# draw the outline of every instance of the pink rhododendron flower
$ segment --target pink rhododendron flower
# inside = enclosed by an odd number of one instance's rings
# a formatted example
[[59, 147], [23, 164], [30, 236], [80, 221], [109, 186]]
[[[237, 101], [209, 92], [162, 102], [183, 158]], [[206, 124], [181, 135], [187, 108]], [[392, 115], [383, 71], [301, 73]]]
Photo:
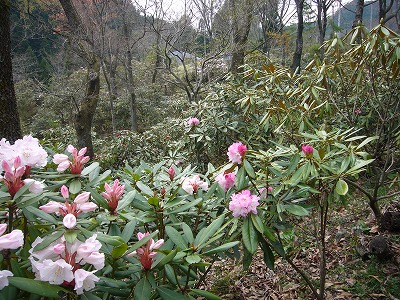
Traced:
[[17, 229], [14, 230], [10, 233], [3, 235], [6, 229], [7, 225], [5, 224], [1, 224], [0, 231], [2, 235], [0, 237], [0, 251], [6, 249], [16, 249], [22, 246], [24, 241], [24, 236], [21, 230]]
[[90, 272], [82, 269], [77, 269], [74, 274], [75, 278], [75, 287], [74, 289], [78, 295], [82, 295], [84, 291], [88, 291], [92, 290], [95, 286], [95, 282], [98, 282], [100, 279], [92, 273], [97, 272], [95, 271]]
[[306, 144], [308, 145], [302, 145], [302, 150], [305, 155], [307, 158], [311, 158], [313, 156], [314, 148], [310, 145]]
[[242, 163], [242, 159], [245, 154], [245, 153], [247, 150], [247, 146], [243, 144], [240, 142], [235, 142], [237, 143], [233, 143], [232, 145], [228, 147], [228, 151], [227, 154], [230, 162], [240, 164]]
[[28, 178], [23, 180], [25, 186], [30, 184], [29, 189], [29, 191], [33, 193], [38, 194], [42, 192], [45, 186], [43, 183], [44, 182], [37, 181], [33, 179]]
[[199, 125], [200, 122], [199, 119], [194, 117], [195, 118], [190, 118], [188, 121], [188, 125], [190, 126], [194, 126]]
[[198, 189], [200, 188], [206, 191], [207, 189], [208, 191], [208, 183], [200, 179], [199, 175], [194, 175], [193, 177], [185, 178], [182, 183], [182, 189], [184, 189], [187, 193], [192, 195], [197, 192]]
[[223, 173], [218, 175], [215, 179], [223, 188], [226, 191], [233, 187], [234, 185], [235, 178], [236, 174], [232, 172], [230, 173]]
[[2, 168], [4, 171], [4, 175], [0, 177], [0, 181], [4, 181], [8, 189], [8, 191], [12, 198], [13, 198], [18, 191], [24, 184], [22, 177], [23, 176], [25, 171], [25, 167], [21, 165], [21, 160], [19, 156], [16, 156], [13, 162], [13, 165], [11, 165], [5, 160], [2, 161]]
[[118, 203], [122, 196], [125, 188], [125, 185], [120, 185], [120, 184], [118, 179], [116, 179], [113, 184], [111, 187], [106, 182], [104, 186], [106, 192], [102, 192], [102, 196], [107, 199], [109, 207], [110, 213], [112, 214], [116, 214], [116, 210], [118, 205]]
[[48, 154], [47, 153], [42, 146], [39, 145], [39, 140], [36, 138], [34, 138], [30, 135], [24, 137], [18, 140], [14, 143], [13, 147], [18, 155], [21, 159], [22, 165], [30, 167], [42, 167], [46, 166]]
[[60, 285], [65, 282], [63, 281], [70, 282], [74, 279], [73, 271], [73, 267], [63, 259], [60, 259], [53, 261], [49, 259], [46, 259], [42, 262], [37, 263], [36, 268], [40, 271], [36, 273], [37, 279], [48, 282], [52, 284]]
[[1, 290], [5, 287], [9, 285], [8, 277], [14, 276], [13, 275], [13, 273], [7, 270], [0, 270], [0, 290]]
[[250, 213], [257, 214], [257, 210], [256, 208], [259, 204], [258, 202], [260, 198], [260, 197], [251, 194], [250, 190], [245, 190], [243, 191], [232, 195], [231, 198], [232, 199], [229, 204], [229, 208], [232, 212], [233, 217], [238, 217], [240, 216], [245, 217]]
[[69, 168], [70, 168], [72, 174], [81, 174], [83, 168], [85, 164], [89, 161], [90, 157], [88, 156], [84, 156], [87, 150], [86, 146], [78, 151], [74, 146], [70, 145], [68, 145], [67, 150], [72, 155], [72, 159], [68, 156], [64, 154], [55, 154], [53, 160], [54, 163], [58, 165], [57, 170], [59, 172], [63, 172]]
[[[136, 255], [137, 255], [142, 265], [145, 270], [150, 270], [153, 262], [153, 258], [155, 257], [157, 253], [152, 250], [157, 249], [163, 245], [164, 241], [165, 240], [161, 239], [156, 242], [155, 243], [153, 239], [150, 239], [146, 244], [135, 251], [127, 255], [129, 257]], [[139, 232], [137, 235], [138, 239], [140, 240], [147, 236], [151, 235], [150, 234], [149, 232], [143, 233]]]

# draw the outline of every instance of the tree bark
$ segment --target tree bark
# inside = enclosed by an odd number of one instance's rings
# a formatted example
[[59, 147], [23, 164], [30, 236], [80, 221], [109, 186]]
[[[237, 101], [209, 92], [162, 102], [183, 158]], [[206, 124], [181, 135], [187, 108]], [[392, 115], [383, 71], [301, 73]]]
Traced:
[[22, 138], [22, 134], [14, 87], [12, 69], [11, 49], [10, 26], [10, 0], [0, 0], [0, 58], [0, 138], [4, 138], [12, 143], [18, 139]]
[[364, 4], [364, 0], [357, 0], [356, 9], [355, 19], [354, 20], [352, 24], [352, 28], [355, 28], [360, 23], [362, 23], [363, 17]]
[[87, 147], [87, 153], [90, 157], [94, 157], [94, 152], [92, 140], [92, 127], [93, 119], [99, 98], [100, 82], [100, 58], [92, 47], [94, 46], [87, 42], [88, 37], [84, 31], [84, 25], [71, 0], [59, 0], [66, 15], [70, 28], [70, 39], [77, 39], [77, 45], [79, 48], [79, 55], [85, 59], [87, 63], [87, 84], [84, 98], [78, 105], [74, 124], [77, 136], [78, 144], [79, 148]]
[[303, 47], [303, 35], [304, 23], [303, 18], [304, 0], [295, 0], [296, 5], [296, 9], [298, 20], [296, 38], [296, 46], [295, 51], [293, 55], [292, 65], [291, 67], [292, 73], [299, 73], [300, 71], [301, 63], [301, 59]]

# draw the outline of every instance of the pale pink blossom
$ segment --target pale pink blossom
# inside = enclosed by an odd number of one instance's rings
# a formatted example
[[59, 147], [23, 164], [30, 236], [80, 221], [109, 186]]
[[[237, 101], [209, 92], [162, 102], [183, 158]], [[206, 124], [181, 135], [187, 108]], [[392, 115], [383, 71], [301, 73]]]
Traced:
[[192, 119], [191, 117], [188, 121], [188, 125], [191, 126], [195, 126], [199, 125], [200, 122], [198, 118], [194, 117]]
[[257, 209], [256, 209], [259, 204], [258, 200], [259, 202], [260, 197], [251, 194], [250, 190], [245, 190], [243, 191], [232, 195], [231, 198], [232, 199], [229, 204], [229, 208], [232, 212], [233, 217], [238, 217], [240, 216], [245, 217], [250, 213], [257, 214]]
[[75, 285], [74, 289], [78, 295], [82, 295], [84, 291], [88, 291], [92, 290], [95, 286], [95, 282], [99, 282], [99, 278], [95, 275], [93, 273], [97, 271], [91, 271], [91, 272], [81, 269], [77, 269], [74, 274], [75, 278]]
[[73, 202], [77, 204], [82, 204], [88, 202], [88, 201], [90, 197], [90, 192], [82, 192], [81, 194], [77, 195]]
[[198, 189], [200, 188], [205, 191], [208, 190], [208, 183], [200, 179], [199, 175], [193, 175], [195, 176], [185, 178], [182, 183], [182, 189], [186, 191], [187, 193], [192, 195], [197, 192]]
[[[129, 257], [136, 255], [137, 255], [142, 265], [145, 270], [150, 270], [153, 262], [153, 258], [156, 256], [157, 252], [153, 252], [154, 249], [158, 249], [159, 248], [164, 244], [164, 240], [162, 239], [161, 239], [156, 242], [155, 243], [153, 239], [149, 239], [149, 240], [146, 244], [139, 248], [135, 251], [127, 255]], [[139, 241], [145, 237], [150, 235], [150, 233], [149, 232], [143, 233], [139, 232], [137, 235]]]
[[39, 181], [32, 179], [28, 178], [23, 180], [25, 186], [30, 184], [29, 189], [30, 192], [37, 194], [41, 193], [45, 187], [43, 181]]
[[36, 138], [34, 138], [30, 135], [28, 135], [18, 140], [14, 143], [13, 147], [16, 153], [21, 157], [22, 165], [32, 167], [44, 167], [47, 163], [47, 159], [48, 155], [42, 146], [39, 145], [39, 140]]
[[116, 179], [113, 184], [114, 185], [110, 186], [106, 182], [104, 186], [105, 192], [102, 192], [102, 196], [107, 199], [109, 208], [111, 214], [116, 214], [116, 210], [118, 205], [118, 203], [122, 196], [125, 188], [125, 185], [121, 185], [118, 179]]
[[64, 216], [63, 220], [63, 224], [66, 228], [70, 229], [75, 227], [77, 223], [77, 219], [76, 218], [73, 214], [70, 213], [65, 216]]
[[67, 186], [63, 185], [60, 190], [61, 191], [61, 195], [62, 195], [64, 199], [68, 200], [69, 198], [69, 190]]
[[[9, 249], [16, 249], [22, 246], [24, 242], [24, 236], [22, 231], [18, 229], [14, 229], [12, 232], [4, 235], [0, 236], [0, 250]], [[4, 226], [2, 229], [3, 230]]]
[[306, 144], [308, 145], [302, 145], [302, 150], [305, 155], [307, 158], [311, 158], [313, 156], [314, 148], [310, 145]]
[[1, 164], [3, 169], [4, 173], [3, 177], [0, 177], [0, 181], [4, 181], [7, 187], [8, 191], [12, 198], [13, 198], [18, 191], [24, 184], [22, 177], [24, 175], [25, 171], [25, 167], [21, 165], [21, 160], [19, 156], [15, 156], [14, 160], [12, 165], [10, 164], [5, 160], [3, 160]]
[[99, 251], [101, 247], [101, 243], [97, 240], [97, 234], [94, 234], [93, 236], [88, 239], [82, 244], [81, 244], [77, 250], [77, 254], [82, 258], [86, 258], [90, 256], [93, 252]]
[[52, 284], [60, 285], [65, 282], [63, 281], [70, 282], [74, 279], [73, 266], [67, 263], [64, 259], [61, 258], [55, 261], [46, 258], [43, 262], [38, 262], [36, 265], [37, 270], [36, 274], [36, 278], [39, 280], [48, 282]]
[[246, 151], [247, 151], [247, 146], [241, 143], [241, 142], [237, 142], [228, 147], [228, 151], [227, 154], [230, 162], [231, 161], [233, 163], [241, 164]]
[[53, 251], [58, 254], [63, 254], [65, 250], [65, 245], [64, 243], [60, 243], [53, 246]]
[[[37, 237], [33, 243], [31, 245], [31, 249], [29, 250], [30, 256], [29, 258], [31, 262], [36, 262], [36, 260], [41, 261], [46, 260], [44, 259], [49, 259], [53, 260], [59, 257], [58, 252], [57, 254], [54, 250], [55, 245], [59, 244], [64, 242], [61, 238], [56, 240], [47, 247], [41, 250], [35, 251], [34, 252], [34, 248], [38, 245], [44, 241], [41, 237]], [[32, 266], [34, 267], [33, 263]]]
[[39, 209], [40, 209], [47, 213], [54, 213], [59, 214], [60, 210], [66, 210], [66, 205], [52, 200], [50, 201], [44, 205], [40, 206]]
[[105, 265], [105, 257], [104, 253], [101, 253], [97, 251], [93, 251], [90, 255], [82, 259], [81, 263], [82, 265], [86, 263], [91, 264], [92, 264], [95, 269], [97, 270], [102, 269]]
[[13, 275], [13, 273], [7, 270], [0, 270], [0, 290], [1, 290], [5, 287], [9, 285], [8, 277], [14, 276]]
[[230, 173], [222, 173], [218, 175], [215, 179], [223, 188], [226, 191], [233, 187], [235, 182], [235, 178], [236, 174], [232, 172]]
[[1, 224], [0, 225], [0, 236], [3, 235], [3, 234], [6, 230], [8, 225], [3, 223]]
[[68, 155], [62, 154], [55, 154], [53, 158], [53, 162], [58, 165], [57, 170], [59, 172], [63, 172], [69, 168], [70, 168], [72, 174], [81, 174], [83, 168], [85, 164], [89, 161], [90, 157], [88, 156], [84, 156], [87, 150], [86, 146], [78, 151], [74, 146], [70, 145], [67, 146], [67, 151], [72, 154], [72, 158], [71, 159]]
[[91, 202], [85, 202], [87, 203], [79, 204], [77, 205], [77, 209], [78, 213], [83, 213], [95, 211], [98, 207], [95, 203]]

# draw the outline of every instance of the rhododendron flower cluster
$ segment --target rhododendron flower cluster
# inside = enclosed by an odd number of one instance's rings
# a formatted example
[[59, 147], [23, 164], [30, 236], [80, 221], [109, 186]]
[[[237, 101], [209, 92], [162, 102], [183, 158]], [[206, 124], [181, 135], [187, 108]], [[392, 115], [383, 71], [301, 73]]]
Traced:
[[115, 214], [117, 209], [118, 203], [123, 194], [125, 187], [125, 185], [120, 185], [119, 181], [120, 180], [116, 179], [113, 184], [114, 185], [110, 186], [106, 183], [105, 183], [104, 187], [106, 191], [102, 192], [102, 196], [107, 199], [109, 207], [111, 214]]
[[39, 144], [37, 139], [30, 136], [30, 135], [18, 140], [12, 145], [7, 141], [4, 138], [0, 140], [0, 173], [4, 172], [3, 176], [0, 175], [0, 181], [4, 181], [8, 189], [9, 193], [13, 198], [20, 188], [26, 184], [30, 184], [29, 190], [34, 193], [39, 193], [43, 191], [44, 185], [43, 183], [29, 178], [31, 167], [44, 167], [47, 163], [47, 153]]
[[89, 161], [90, 157], [85, 155], [87, 151], [87, 147], [82, 148], [78, 151], [74, 146], [70, 145], [67, 146], [67, 150], [72, 156], [72, 160], [68, 155], [64, 154], [55, 154], [53, 160], [54, 163], [58, 165], [57, 170], [59, 172], [63, 172], [69, 168], [70, 168], [72, 174], [81, 174], [83, 168], [85, 164]]
[[257, 214], [257, 209], [256, 209], [259, 204], [258, 200], [259, 202], [260, 197], [250, 194], [252, 193], [248, 190], [244, 190], [244, 191], [234, 194], [231, 196], [231, 200], [229, 204], [229, 208], [232, 212], [233, 217], [238, 217], [240, 216], [245, 217], [250, 213]]
[[186, 191], [187, 193], [192, 195], [197, 192], [198, 189], [200, 188], [205, 191], [208, 190], [208, 183], [200, 179], [199, 175], [193, 175], [195, 176], [185, 178], [182, 183], [182, 189]]
[[200, 122], [199, 119], [194, 117], [195, 118], [190, 118], [188, 121], [188, 125], [190, 126], [194, 126], [199, 125]]
[[314, 148], [310, 145], [306, 144], [308, 145], [302, 145], [302, 150], [305, 155], [307, 158], [311, 158], [313, 156]]
[[[11, 232], [7, 234], [3, 235], [7, 228], [7, 224], [0, 224], [0, 252], [1, 250], [10, 249], [16, 249], [22, 246], [24, 242], [24, 236], [21, 230], [16, 229]], [[8, 279], [8, 277], [13, 276], [13, 273], [7, 270], [0, 270], [0, 290], [2, 289], [9, 284]]]
[[234, 185], [236, 174], [232, 172], [230, 173], [223, 173], [218, 175], [215, 179], [223, 188], [226, 191], [233, 187]]
[[241, 142], [237, 142], [228, 147], [228, 151], [227, 153], [229, 160], [233, 163], [241, 164], [246, 151], [247, 151], [247, 146], [243, 144]]
[[63, 197], [66, 201], [63, 203], [55, 201], [50, 201], [46, 204], [39, 207], [42, 210], [47, 213], [55, 213], [63, 216], [63, 223], [65, 227], [69, 229], [75, 227], [76, 223], [76, 219], [79, 214], [93, 211], [97, 209], [97, 205], [94, 203], [89, 201], [90, 196], [90, 192], [84, 192], [76, 196], [72, 203], [69, 203], [69, 192], [68, 188], [64, 184], [61, 188], [61, 193]]
[[[135, 256], [137, 255], [142, 265], [145, 270], [150, 270], [153, 262], [153, 258], [155, 257], [157, 253], [152, 250], [157, 249], [160, 247], [164, 244], [164, 240], [162, 239], [161, 239], [156, 242], [155, 243], [153, 239], [149, 239], [149, 240], [146, 244], [135, 251], [132, 252], [127, 255], [128, 257]], [[139, 232], [137, 235], [139, 241], [145, 237], [150, 235], [150, 233], [149, 232], [143, 233]]]
[[[32, 243], [32, 247], [29, 251], [30, 254], [29, 259], [32, 266], [32, 270], [35, 274], [36, 279], [58, 285], [73, 286], [77, 294], [81, 294], [85, 291], [89, 291], [95, 287], [95, 282], [99, 281], [98, 277], [93, 274], [105, 266], [105, 258], [104, 254], [99, 252], [102, 244], [96, 239], [97, 235], [95, 234], [84, 242], [76, 240], [72, 244], [66, 242], [64, 237], [62, 237], [43, 249], [35, 252], [34, 247], [44, 241], [39, 237]], [[92, 265], [95, 270], [91, 271], [86, 271], [80, 267], [86, 264]]]

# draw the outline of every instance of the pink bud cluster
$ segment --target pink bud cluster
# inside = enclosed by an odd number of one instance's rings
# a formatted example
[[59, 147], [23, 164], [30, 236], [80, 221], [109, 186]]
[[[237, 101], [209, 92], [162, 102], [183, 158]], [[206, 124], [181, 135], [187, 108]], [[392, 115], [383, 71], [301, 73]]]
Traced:
[[[145, 270], [150, 270], [153, 262], [153, 258], [155, 257], [157, 253], [152, 250], [157, 249], [163, 245], [164, 241], [165, 240], [161, 239], [156, 242], [155, 243], [153, 239], [149, 239], [149, 241], [143, 246], [132, 252], [127, 255], [129, 257], [134, 256], [138, 256], [140, 262]], [[150, 233], [149, 232], [143, 233], [139, 232], [137, 235], [139, 241], [145, 237], [150, 235]]]
[[42, 210], [47, 213], [55, 213], [63, 216], [63, 223], [66, 228], [70, 229], [75, 227], [77, 222], [77, 217], [79, 214], [94, 211], [98, 206], [94, 203], [89, 201], [90, 196], [90, 192], [84, 192], [76, 196], [72, 203], [69, 203], [69, 192], [68, 188], [64, 184], [61, 188], [61, 194], [65, 200], [65, 203], [54, 201], [50, 201], [46, 204], [39, 207]]
[[236, 174], [232, 172], [229, 173], [223, 173], [218, 175], [215, 179], [222, 187], [224, 190], [225, 192], [234, 186]]
[[123, 194], [125, 187], [125, 185], [120, 185], [119, 181], [120, 180], [116, 179], [113, 184], [112, 186], [111, 186], [106, 183], [104, 184], [105, 192], [102, 192], [102, 196], [107, 199], [109, 207], [111, 214], [116, 214], [116, 210], [118, 205], [118, 203]]
[[[33, 271], [37, 280], [48, 282], [52, 284], [61, 285], [68, 287], [72, 286], [78, 295], [83, 294], [84, 291], [88, 291], [94, 288], [96, 283], [100, 279], [94, 273], [104, 267], [105, 263], [105, 258], [104, 253], [100, 253], [101, 243], [96, 239], [97, 235], [95, 234], [84, 242], [76, 240], [72, 244], [66, 242], [64, 236], [57, 240], [42, 250], [34, 251], [35, 246], [43, 242], [43, 239], [39, 237], [32, 243], [32, 247], [29, 251], [30, 254], [29, 259], [31, 263]], [[80, 267], [87, 264], [91, 265], [96, 270], [88, 271]]]
[[182, 189], [186, 191], [187, 193], [192, 195], [197, 192], [199, 188], [206, 191], [207, 189], [208, 191], [208, 183], [200, 179], [199, 175], [195, 175], [193, 176], [184, 178], [182, 182]]
[[[1, 250], [10, 249], [16, 249], [22, 246], [24, 242], [24, 236], [22, 231], [17, 229], [16, 229], [11, 232], [7, 234], [3, 235], [7, 228], [7, 224], [0, 224], [0, 252]], [[7, 270], [0, 270], [0, 290], [9, 285], [8, 277], [13, 276], [13, 273]]]
[[198, 118], [194, 117], [192, 119], [191, 117], [188, 121], [188, 125], [192, 127], [192, 126], [196, 126], [199, 125], [200, 122]]
[[72, 174], [81, 174], [83, 168], [85, 164], [89, 161], [90, 157], [85, 155], [87, 151], [87, 147], [82, 148], [78, 151], [74, 146], [70, 145], [68, 145], [67, 150], [72, 156], [72, 160], [68, 155], [64, 154], [55, 154], [53, 160], [54, 163], [58, 165], [57, 170], [59, 172], [63, 172], [69, 168], [70, 168]]

